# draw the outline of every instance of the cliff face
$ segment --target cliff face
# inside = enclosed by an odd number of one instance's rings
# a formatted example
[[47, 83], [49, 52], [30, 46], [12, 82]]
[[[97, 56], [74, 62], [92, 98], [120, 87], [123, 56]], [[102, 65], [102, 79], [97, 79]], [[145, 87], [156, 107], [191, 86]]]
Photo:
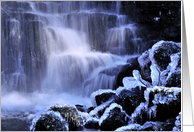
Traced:
[[181, 41], [181, 2], [179, 1], [151, 1], [153, 2], [145, 1], [138, 1], [134, 2], [132, 1], [124, 2], [125, 1], [121, 2], [122, 6], [121, 11], [122, 14], [126, 14], [130, 20], [138, 24], [142, 33], [146, 40], [153, 39], [163, 40], [174, 41]]

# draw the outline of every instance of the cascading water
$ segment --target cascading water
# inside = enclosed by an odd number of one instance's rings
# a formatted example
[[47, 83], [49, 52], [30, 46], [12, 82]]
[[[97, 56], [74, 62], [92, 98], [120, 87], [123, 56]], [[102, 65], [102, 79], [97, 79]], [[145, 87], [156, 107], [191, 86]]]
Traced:
[[[121, 2], [45, 2], [16, 2], [1, 2], [1, 39], [2, 58], [1, 61], [1, 78], [2, 76], [1, 84], [2, 98], [1, 108], [2, 112], [9, 111], [26, 111], [27, 109], [41, 109], [37, 107], [50, 105], [53, 103], [78, 103], [80, 100], [82, 104], [90, 104], [86, 98], [80, 99], [84, 96], [88, 96], [97, 89], [113, 89], [115, 81], [115, 76], [101, 73], [103, 70], [121, 65], [127, 64], [127, 59], [131, 56], [128, 54], [140, 53], [144, 50], [137, 41], [139, 39], [136, 33], [138, 31], [133, 23], [127, 23], [126, 16], [120, 14]], [[66, 93], [73, 95], [81, 95], [81, 97], [76, 96], [75, 102], [70, 101], [72, 97]], [[23, 101], [18, 100], [16, 104], [8, 100], [13, 100], [17, 97]], [[26, 107], [25, 109], [19, 109]]]

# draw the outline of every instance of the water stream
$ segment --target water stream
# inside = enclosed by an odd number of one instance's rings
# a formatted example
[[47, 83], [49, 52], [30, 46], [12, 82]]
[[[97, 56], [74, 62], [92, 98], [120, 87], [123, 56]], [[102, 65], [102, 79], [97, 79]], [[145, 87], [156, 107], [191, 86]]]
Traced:
[[[128, 23], [127, 19], [125, 15], [120, 14], [121, 2], [115, 2], [67, 2], [20, 2], [1, 2], [1, 24], [2, 28], [1, 33], [1, 80], [1, 119], [10, 119], [14, 116], [18, 118], [22, 115], [30, 120], [36, 112], [43, 110], [47, 107], [56, 103], [61, 104], [82, 104], [89, 107], [91, 104], [89, 95], [96, 90], [101, 89], [113, 89], [116, 77], [100, 73], [106, 69], [127, 64], [127, 59], [133, 55], [142, 53], [145, 48], [141, 44], [141, 40], [138, 36], [137, 29], [134, 23]], [[6, 122], [4, 128], [6, 128]]]

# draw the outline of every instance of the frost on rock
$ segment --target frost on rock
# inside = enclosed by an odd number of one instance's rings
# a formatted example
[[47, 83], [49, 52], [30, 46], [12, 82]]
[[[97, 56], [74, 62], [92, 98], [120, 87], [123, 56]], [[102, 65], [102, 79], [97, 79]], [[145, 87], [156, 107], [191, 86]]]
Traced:
[[123, 83], [124, 87], [128, 89], [138, 87], [136, 86], [140, 86], [139, 85], [137, 81], [134, 77], [126, 77], [124, 78], [123, 79]]
[[99, 119], [94, 117], [95, 118], [91, 117], [89, 118], [88, 118], [85, 124], [85, 127], [88, 128], [93, 128], [98, 129], [99, 127]]
[[[92, 104], [95, 108], [96, 106], [97, 108], [98, 104], [96, 100], [96, 96], [103, 95], [101, 94], [106, 94], [106, 93], [111, 95], [109, 95], [111, 98], [112, 95], [116, 95], [116, 92], [110, 89], [100, 89], [92, 93], [90, 97], [92, 102]], [[104, 101], [105, 102], [108, 100]], [[102, 99], [101, 100], [102, 102]]]
[[130, 125], [120, 127], [115, 130], [116, 131], [138, 131], [140, 129], [141, 125], [139, 124], [128, 124]]
[[111, 110], [117, 107], [118, 108], [119, 108], [121, 112], [122, 110], [122, 106], [121, 106], [116, 103], [112, 103], [105, 111], [103, 115], [101, 117], [99, 123], [100, 126], [102, 122], [108, 117]]
[[181, 111], [177, 117], [176, 116], [175, 126], [174, 126], [172, 131], [181, 131]]
[[[131, 115], [132, 119], [133, 124], [134, 123], [138, 123], [142, 124], [146, 121], [145, 120], [147, 120], [147, 116], [148, 117], [149, 117], [148, 112], [148, 103], [146, 102], [142, 102], [135, 110]], [[143, 119], [145, 118], [146, 118], [146, 119]]]
[[150, 66], [151, 72], [152, 86], [160, 86], [161, 85], [160, 82], [160, 72], [156, 64], [153, 64]]
[[69, 124], [65, 121], [64, 120], [60, 113], [58, 112], [50, 111], [46, 111], [48, 112], [43, 113], [35, 118], [33, 119], [32, 124], [30, 127], [30, 130], [33, 131], [67, 131], [69, 130], [68, 126]]
[[83, 127], [84, 120], [80, 114], [79, 113], [76, 107], [74, 106], [69, 105], [65, 105], [63, 106], [59, 106], [61, 107], [55, 106], [51, 106], [49, 110], [51, 111], [55, 111], [60, 113], [64, 120], [68, 122], [69, 124], [69, 130], [74, 130], [79, 127]]
[[123, 126], [127, 124], [129, 118], [125, 112], [123, 111], [121, 106], [115, 103], [113, 103], [107, 108], [106, 109], [104, 113], [101, 117], [99, 123], [100, 129], [103, 130], [115, 130], [119, 127]]
[[155, 120], [164, 121], [170, 118], [172, 118], [176, 117], [176, 115], [181, 109], [181, 89], [179, 88], [174, 88], [176, 87], [169, 88], [160, 86], [156, 86], [152, 88], [147, 88], [144, 93], [144, 95], [146, 102], [142, 102], [135, 110], [131, 115], [133, 124], [134, 123], [138, 123], [141, 124], [146, 122], [144, 121]]
[[100, 115], [99, 114], [103, 113], [104, 109], [108, 107], [113, 101], [113, 99], [112, 99], [108, 101], [95, 108], [94, 110], [90, 111], [89, 115], [93, 117], [99, 117]]
[[116, 91], [117, 95], [118, 95], [124, 90], [128, 88], [124, 87], [121, 87], [121, 86], [117, 88]]
[[150, 83], [142, 79], [140, 74], [138, 70], [133, 70], [133, 75], [135, 79], [136, 79], [138, 83], [140, 88], [142, 87], [140, 86], [149, 87], [152, 85]]

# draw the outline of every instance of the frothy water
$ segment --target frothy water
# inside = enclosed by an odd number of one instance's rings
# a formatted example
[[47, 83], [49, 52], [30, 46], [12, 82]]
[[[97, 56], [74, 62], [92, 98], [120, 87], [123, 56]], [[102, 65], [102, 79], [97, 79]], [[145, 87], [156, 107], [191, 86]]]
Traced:
[[119, 14], [121, 2], [110, 2], [107, 8], [103, 2], [2, 2], [2, 25], [9, 28], [2, 28], [2, 67], [1, 74], [2, 78], [1, 91], [1, 108], [2, 112], [11, 112], [40, 111], [51, 105], [56, 103], [61, 104], [82, 104], [91, 106], [89, 97], [92, 92], [99, 89], [113, 89], [116, 77], [105, 74], [101, 74], [103, 70], [121, 65], [127, 64], [127, 60], [132, 54], [141, 53], [144, 47], [137, 44], [138, 36], [135, 24], [126, 22], [126, 16]]

